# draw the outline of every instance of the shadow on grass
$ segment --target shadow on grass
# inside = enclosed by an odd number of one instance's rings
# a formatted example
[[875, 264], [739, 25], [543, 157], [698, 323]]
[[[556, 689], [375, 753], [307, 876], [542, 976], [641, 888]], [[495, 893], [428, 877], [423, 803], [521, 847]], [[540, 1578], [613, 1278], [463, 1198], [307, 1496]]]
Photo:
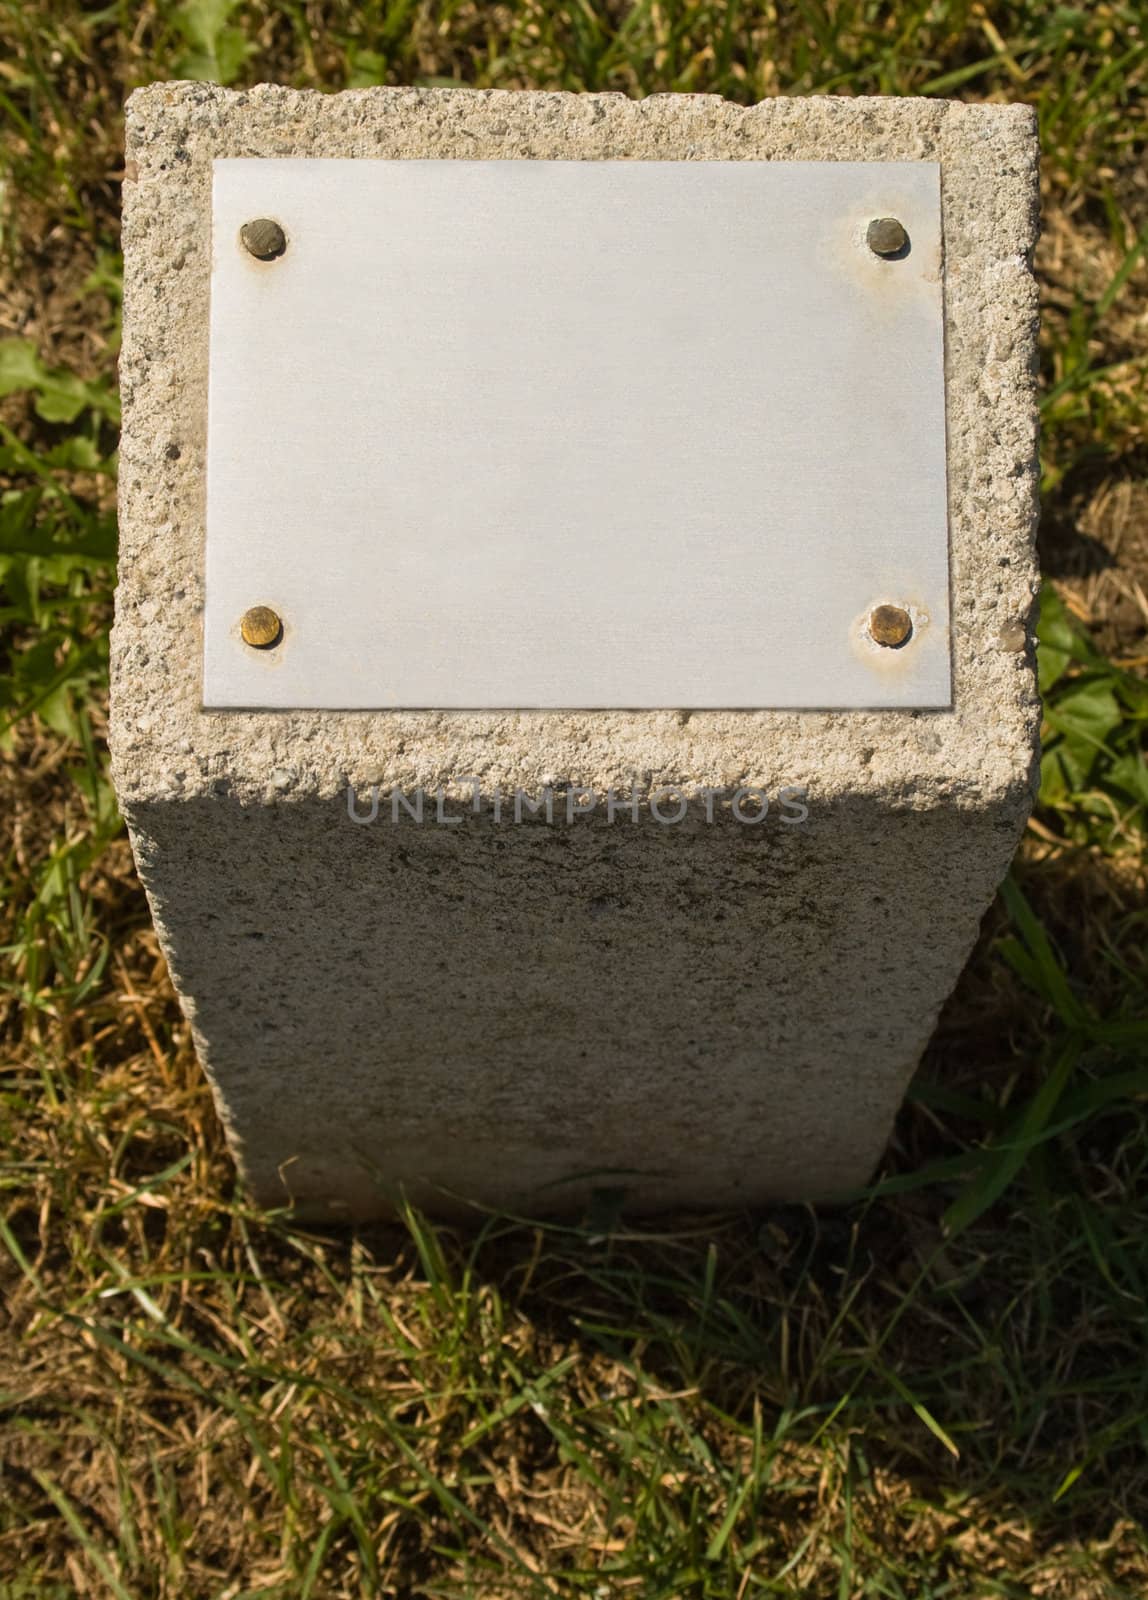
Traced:
[[[872, 1190], [851, 1206], [627, 1221], [608, 1189], [571, 1225], [486, 1217], [468, 1229], [434, 1224], [412, 1209], [397, 1222], [338, 1233], [289, 1226], [227, 1194], [234, 1178], [139, 902], [125, 937], [122, 985], [99, 1004], [117, 1009], [119, 1062], [96, 1072], [81, 1048], [64, 1063], [31, 1044], [26, 1075], [42, 1074], [4, 1227], [3, 1440], [8, 1499], [0, 1531], [45, 1592], [77, 1561], [113, 1594], [188, 1594], [521, 1594], [954, 1593], [1135, 1596], [1145, 1584], [1148, 1267], [1143, 1066], [1097, 1048], [1081, 1055], [1037, 1131], [1019, 1121], [1053, 1081], [1065, 1029], [1054, 1007], [997, 957], [1016, 930], [998, 904], [941, 1023]], [[1081, 993], [1102, 1016], [1118, 1017], [1134, 998], [1144, 909], [1097, 858], [1075, 855], [1073, 870], [1021, 871]], [[965, 1199], [1017, 1142], [1025, 1140], [1009, 1185], [973, 1216]], [[262, 1570], [281, 1573], [269, 1590], [247, 1582]]]

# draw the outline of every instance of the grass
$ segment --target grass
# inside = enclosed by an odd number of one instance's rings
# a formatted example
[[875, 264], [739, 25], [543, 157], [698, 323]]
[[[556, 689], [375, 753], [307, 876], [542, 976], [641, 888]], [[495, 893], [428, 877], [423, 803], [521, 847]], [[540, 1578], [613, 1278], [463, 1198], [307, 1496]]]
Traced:
[[[0, 772], [5, 902], [0, 918], [0, 1597], [576, 1596], [701, 1597], [1141, 1597], [1148, 1589], [1148, 1183], [1144, 724], [1148, 715], [1148, 262], [1148, 16], [1141, 5], [796, 0], [795, 5], [566, 2], [114, 5], [0, 4], [0, 619]], [[566, 1228], [496, 1217], [468, 1236], [409, 1214], [392, 1226], [322, 1236], [252, 1211], [239, 1192], [159, 954], [105, 776], [104, 689], [114, 550], [120, 102], [131, 84], [179, 74], [335, 88], [383, 82], [718, 92], [743, 101], [774, 93], [918, 93], [1029, 101], [1039, 108], [1044, 152], [1044, 569], [1041, 670], [1048, 714], [1041, 803], [1005, 890], [939, 1027], [874, 1185], [851, 1209], [669, 1218], [638, 1233], [600, 1216]]]

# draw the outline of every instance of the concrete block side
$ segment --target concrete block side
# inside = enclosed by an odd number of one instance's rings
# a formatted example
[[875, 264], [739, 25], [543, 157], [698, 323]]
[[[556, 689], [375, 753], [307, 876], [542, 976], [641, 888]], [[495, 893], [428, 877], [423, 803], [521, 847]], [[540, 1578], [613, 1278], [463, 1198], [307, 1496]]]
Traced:
[[440, 1207], [453, 1196], [538, 1212], [577, 1206], [596, 1184], [622, 1185], [636, 1207], [834, 1197], [868, 1180], [901, 1097], [1014, 844], [1008, 820], [938, 808], [893, 813], [865, 798], [814, 810], [805, 824], [659, 826], [651, 820], [502, 827], [469, 817], [457, 828], [352, 824], [339, 802], [316, 799], [282, 807], [199, 800], [133, 806], [131, 828], [162, 940], [245, 1177], [264, 1204], [329, 1204], [358, 1216], [383, 1210], [396, 1183]]

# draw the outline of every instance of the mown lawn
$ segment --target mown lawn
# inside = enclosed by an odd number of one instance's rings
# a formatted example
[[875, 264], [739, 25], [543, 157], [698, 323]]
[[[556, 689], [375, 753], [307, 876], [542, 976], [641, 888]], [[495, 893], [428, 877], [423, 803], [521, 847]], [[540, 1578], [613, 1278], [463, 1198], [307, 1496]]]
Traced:
[[[1145, 955], [1148, 668], [1148, 13], [1142, 5], [799, 0], [793, 4], [506, 0], [505, 4], [107, 4], [0, 2], [0, 816], [5, 817], [0, 1008], [0, 1597], [480, 1596], [707, 1597], [1142, 1597], [1148, 1590], [1148, 980]], [[353, 1235], [316, 1236], [249, 1209], [234, 1176], [155, 942], [104, 770], [106, 635], [114, 579], [121, 103], [131, 85], [176, 76], [321, 87], [397, 83], [721, 93], [740, 101], [788, 93], [908, 93], [1028, 101], [1039, 107], [1044, 153], [1044, 465], [1042, 679], [1047, 699], [1042, 800], [1012, 873], [938, 1030], [872, 1190], [851, 1210], [673, 1218], [635, 1234], [592, 1217], [566, 1228], [495, 1218], [476, 1237], [416, 1217]]]

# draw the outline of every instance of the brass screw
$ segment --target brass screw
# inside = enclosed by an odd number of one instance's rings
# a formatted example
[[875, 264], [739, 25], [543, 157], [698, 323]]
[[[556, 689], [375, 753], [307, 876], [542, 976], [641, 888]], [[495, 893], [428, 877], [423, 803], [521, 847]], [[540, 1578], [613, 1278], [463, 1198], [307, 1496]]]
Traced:
[[244, 224], [240, 231], [241, 242], [249, 253], [260, 260], [272, 260], [282, 255], [285, 251], [287, 243], [286, 236], [281, 226], [273, 220], [265, 218], [258, 218]]
[[895, 218], [886, 217], [872, 220], [867, 229], [866, 240], [869, 247], [876, 255], [883, 257], [891, 257], [899, 255], [908, 244], [908, 235], [902, 224]]
[[273, 609], [265, 606], [255, 606], [247, 610], [243, 615], [240, 625], [241, 634], [245, 643], [254, 648], [263, 649], [271, 648], [278, 644], [282, 636], [283, 630], [281, 618]]
[[908, 612], [901, 607], [883, 604], [873, 609], [869, 619], [869, 633], [875, 642], [885, 647], [898, 648], [904, 645], [912, 635], [912, 621]]

